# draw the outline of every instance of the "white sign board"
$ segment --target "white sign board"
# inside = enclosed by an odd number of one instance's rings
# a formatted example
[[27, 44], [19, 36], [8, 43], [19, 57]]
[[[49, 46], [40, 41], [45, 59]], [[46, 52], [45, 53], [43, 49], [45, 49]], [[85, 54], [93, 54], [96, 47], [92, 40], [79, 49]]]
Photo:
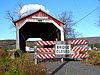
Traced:
[[70, 53], [70, 49], [71, 49], [70, 45], [56, 45], [55, 48], [55, 54], [69, 54]]

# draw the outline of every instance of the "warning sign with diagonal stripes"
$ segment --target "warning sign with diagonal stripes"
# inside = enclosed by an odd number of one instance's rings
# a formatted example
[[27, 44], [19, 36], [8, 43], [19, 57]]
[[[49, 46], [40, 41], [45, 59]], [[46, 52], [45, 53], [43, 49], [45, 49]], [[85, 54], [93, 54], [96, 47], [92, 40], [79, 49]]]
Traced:
[[55, 42], [53, 41], [39, 41], [38, 40], [37, 45], [55, 45]]
[[87, 44], [87, 40], [73, 40], [72, 39], [71, 44], [76, 45], [76, 44], [80, 45], [83, 44]]

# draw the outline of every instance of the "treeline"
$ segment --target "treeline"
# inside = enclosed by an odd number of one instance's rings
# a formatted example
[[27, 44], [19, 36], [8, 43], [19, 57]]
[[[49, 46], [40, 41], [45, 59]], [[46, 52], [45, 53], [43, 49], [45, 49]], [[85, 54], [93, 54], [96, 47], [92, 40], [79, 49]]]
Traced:
[[[16, 40], [0, 40], [0, 48], [7, 49], [15, 49], [16, 47]], [[32, 47], [34, 46], [34, 41], [27, 41], [26, 44], [27, 46]]]
[[100, 43], [90, 43], [89, 45], [91, 48], [96, 47], [96, 48], [100, 48]]

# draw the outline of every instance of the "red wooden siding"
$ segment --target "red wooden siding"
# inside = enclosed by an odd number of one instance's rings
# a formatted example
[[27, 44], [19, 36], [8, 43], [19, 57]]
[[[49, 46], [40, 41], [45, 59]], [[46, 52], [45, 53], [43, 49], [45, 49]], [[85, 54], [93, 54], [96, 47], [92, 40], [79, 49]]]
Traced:
[[49, 20], [53, 20], [55, 22], [60, 26], [64, 25], [63, 24], [63, 23], [51, 16], [44, 12], [40, 10], [36, 12], [25, 17], [17, 21], [16, 20], [16, 25], [19, 25], [27, 19], [31, 19], [33, 15], [34, 16], [39, 16], [37, 15], [42, 14], [42, 16], [47, 16]]

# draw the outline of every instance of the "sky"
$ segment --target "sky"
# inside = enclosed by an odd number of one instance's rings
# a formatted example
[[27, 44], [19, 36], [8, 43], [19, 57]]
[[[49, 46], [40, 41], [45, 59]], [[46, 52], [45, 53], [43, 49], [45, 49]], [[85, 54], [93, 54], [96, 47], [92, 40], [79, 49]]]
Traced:
[[[32, 8], [28, 8], [31, 7], [35, 10], [34, 11], [40, 8], [41, 8], [45, 11], [49, 13], [51, 15], [55, 17], [56, 17], [63, 12], [72, 12], [72, 19], [74, 22], [78, 22], [74, 27], [77, 33], [78, 32], [82, 34], [80, 37], [95, 37], [100, 36], [100, 27], [97, 26], [100, 14], [99, 16], [99, 14], [100, 8], [99, 8], [90, 14], [91, 10], [92, 11], [99, 6], [100, 6], [100, 4], [99, 0], [2, 0], [2, 2], [0, 2], [0, 40], [11, 39], [16, 39], [16, 30], [13, 26], [11, 22], [7, 19], [7, 15], [6, 12], [9, 11], [14, 11], [12, 12], [18, 11], [18, 4], [21, 4], [23, 8], [24, 9], [18, 12], [21, 14], [27, 10]], [[86, 17], [80, 21], [79, 20], [85, 16]], [[89, 15], [87, 16], [86, 15], [89, 13]]]

